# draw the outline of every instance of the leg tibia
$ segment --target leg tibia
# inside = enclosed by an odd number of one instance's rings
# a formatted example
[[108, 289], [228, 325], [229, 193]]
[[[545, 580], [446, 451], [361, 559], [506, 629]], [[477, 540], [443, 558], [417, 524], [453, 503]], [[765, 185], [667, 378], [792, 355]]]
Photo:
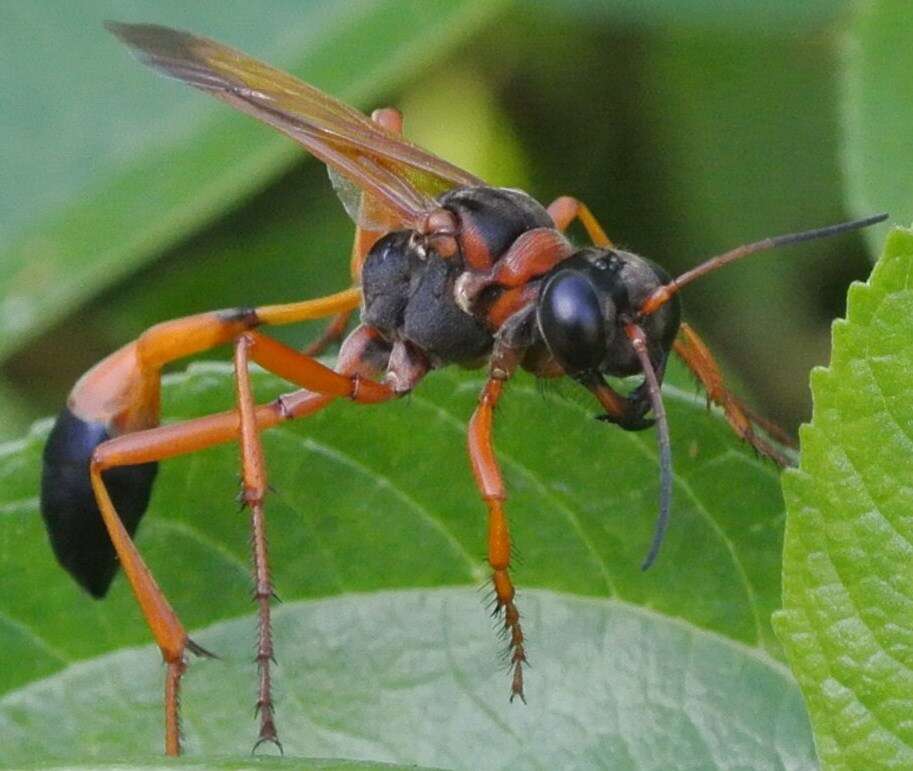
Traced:
[[505, 495], [503, 483], [492, 445], [492, 427], [493, 413], [502, 390], [503, 380], [491, 378], [487, 382], [480, 398], [479, 404], [471, 419], [468, 432], [469, 454], [474, 476], [482, 498], [488, 509], [488, 560], [492, 570], [492, 579], [495, 595], [495, 615], [503, 614], [503, 629], [508, 641], [508, 659], [512, 674], [511, 699], [518, 697], [523, 701], [523, 665], [526, 661], [524, 637], [520, 620], [520, 615], [515, 603], [515, 590], [509, 574], [511, 545], [508, 524], [502, 505]]
[[133, 543], [114, 507], [102, 478], [98, 464], [92, 463], [90, 470], [90, 477], [103, 520], [120, 562], [156, 641], [166, 661], [173, 661], [182, 659], [186, 643], [186, 632]]
[[274, 593], [269, 569], [264, 499], [267, 489], [267, 479], [264, 456], [257, 423], [255, 402], [248, 367], [248, 355], [251, 342], [246, 335], [237, 340], [235, 352], [235, 370], [242, 466], [243, 497], [250, 509], [255, 590], [254, 594], [258, 609], [258, 644], [256, 657], [259, 681], [257, 708], [260, 719], [260, 729], [257, 744], [272, 742], [281, 748], [273, 715], [270, 667], [274, 653], [271, 626], [270, 602]]

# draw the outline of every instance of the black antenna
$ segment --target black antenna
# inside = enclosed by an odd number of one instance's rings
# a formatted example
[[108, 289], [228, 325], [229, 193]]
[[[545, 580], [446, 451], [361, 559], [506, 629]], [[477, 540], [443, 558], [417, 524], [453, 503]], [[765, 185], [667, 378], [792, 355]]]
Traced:
[[783, 246], [836, 235], [877, 224], [889, 218], [886, 212], [864, 218], [815, 229], [771, 237], [752, 243], [743, 245], [707, 260], [655, 290], [642, 305], [639, 311], [640, 316], [652, 314], [664, 304], [684, 286], [713, 271], [750, 254]]
[[672, 489], [672, 470], [671, 447], [668, 424], [661, 393], [661, 388], [647, 349], [646, 337], [642, 329], [634, 324], [627, 324], [625, 329], [642, 367], [656, 425], [660, 467], [660, 506], [653, 537], [649, 550], [640, 568], [645, 571], [650, 568], [656, 560], [667, 530], [670, 516]]
[[[661, 477], [660, 492], [660, 507], [650, 548], [641, 566], [642, 570], [647, 570], [654, 564], [665, 536], [670, 516], [672, 489], [672, 471], [671, 448], [668, 425], [661, 393], [661, 387], [648, 352], [645, 334], [638, 325], [631, 323], [625, 326], [625, 331], [641, 364], [656, 425]], [[869, 226], [887, 220], [888, 214], [882, 213], [873, 216], [815, 229], [771, 237], [741, 246], [709, 259], [655, 290], [644, 302], [639, 311], [639, 316], [651, 315], [676, 294], [681, 288], [704, 275], [750, 254], [778, 247], [835, 235]]]

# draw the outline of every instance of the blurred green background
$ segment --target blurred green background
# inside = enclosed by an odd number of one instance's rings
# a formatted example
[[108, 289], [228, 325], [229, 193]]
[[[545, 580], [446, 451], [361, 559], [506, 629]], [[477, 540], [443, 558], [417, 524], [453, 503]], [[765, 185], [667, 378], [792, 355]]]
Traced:
[[[320, 295], [344, 286], [352, 227], [331, 191], [323, 168], [285, 138], [197, 92], [157, 76], [133, 61], [101, 25], [103, 18], [165, 22], [222, 40], [295, 73], [366, 110], [390, 103], [405, 110], [407, 134], [428, 148], [496, 184], [523, 187], [545, 203], [563, 193], [585, 199], [616, 243], [660, 261], [673, 273], [739, 243], [891, 207], [894, 221], [910, 222], [905, 185], [882, 201], [876, 185], [848, 187], [843, 174], [849, 143], [866, 141], [852, 107], [866, 93], [857, 37], [875, 7], [910, 16], [901, 3], [770, 2], [509, 2], [209, 3], [84, 1], [72, 4], [0, 2], [0, 439], [17, 435], [35, 418], [58, 410], [72, 382], [91, 364], [156, 321], [213, 307], [285, 301]], [[827, 361], [829, 323], [842, 312], [847, 283], [866, 276], [871, 264], [865, 236], [856, 235], [755, 257], [688, 288], [685, 315], [707, 339], [752, 402], [791, 429], [808, 414], [807, 375], [811, 366]], [[305, 342], [315, 329], [280, 330], [286, 341]], [[909, 78], [890, 87], [909, 91]]]
[[[33, 419], [58, 411], [73, 381], [90, 365], [159, 320], [206, 309], [307, 298], [345, 287], [352, 226], [331, 191], [324, 169], [290, 141], [210, 98], [140, 67], [102, 27], [103, 19], [161, 22], [211, 36], [289, 70], [367, 111], [387, 103], [402, 107], [411, 138], [495, 184], [523, 187], [545, 203], [564, 193], [585, 199], [618, 244], [660, 261], [674, 274], [739, 243], [886, 210], [895, 224], [912, 221], [913, 11], [907, 0], [728, 0], [535, 0], [365, 0], [355, 3], [143, 0], [66, 3], [0, 2], [0, 440], [21, 435]], [[593, 421], [521, 384], [505, 407], [498, 449], [521, 459], [507, 464], [517, 539], [528, 551], [521, 585], [619, 600], [659, 618], [748, 644], [746, 657], [781, 655], [766, 620], [779, 601], [781, 510], [775, 469], [725, 450], [730, 432], [676, 392], [673, 430], [692, 442], [677, 442], [676, 469], [688, 492], [679, 496], [666, 561], [645, 578], [636, 566], [655, 511], [653, 436], [606, 432], [607, 453], [583, 462]], [[273, 450], [296, 447], [287, 464], [270, 463], [280, 491], [271, 513], [287, 599], [334, 598], [345, 589], [460, 586], [475, 580], [482, 521], [466, 516], [469, 470], [441, 464], [437, 450], [456, 442], [476, 396], [450, 374], [439, 373], [414, 398], [412, 416], [432, 439], [416, 446], [400, 404], [370, 422], [345, 410], [316, 417], [300, 430], [351, 457], [372, 456], [393, 481], [370, 488], [344, 484], [279, 431], [268, 435]], [[686, 289], [686, 315], [709, 342], [746, 398], [791, 429], [808, 415], [808, 371], [828, 358], [830, 322], [843, 311], [848, 282], [867, 275], [886, 227], [754, 257]], [[39, 429], [22, 445], [7, 445], [0, 508], [7, 514], [2, 545], [8, 616], [35, 624], [10, 627], [7, 649], [33, 651], [36, 641], [61, 640], [62, 656], [11, 656], [10, 681], [17, 687], [82, 657], [147, 639], [123, 580], [107, 604], [93, 606], [50, 561], [36, 511]], [[141, 547], [193, 628], [247, 612], [245, 557], [233, 561], [237, 591], [212, 592], [226, 555], [244, 554], [244, 533], [223, 511], [234, 490], [235, 449], [211, 452], [202, 472], [190, 459], [163, 465], [156, 515], [145, 524]], [[230, 389], [201, 369], [167, 391], [166, 419], [231, 405]], [[468, 560], [426, 540], [395, 493], [401, 489], [436, 509]], [[788, 713], [805, 758], [811, 748], [796, 699]], [[694, 651], [686, 638], [669, 667], [692, 674]], [[201, 545], [179, 528], [191, 519], [213, 537]], [[278, 329], [281, 338], [304, 344], [318, 329]], [[330, 557], [292, 560], [327, 537]], [[51, 712], [43, 724], [53, 740], [64, 734]], [[618, 697], [626, 715], [638, 694], [636, 686]], [[755, 742], [757, 718], [748, 710], [746, 740]], [[300, 484], [299, 454], [309, 463], [309, 485]], [[645, 712], [630, 712], [638, 725], [660, 725]], [[83, 715], [67, 729], [83, 737]], [[158, 719], [146, 722], [157, 748]], [[741, 679], [726, 676], [727, 687], [739, 692]], [[563, 431], [569, 450], [551, 440]], [[135, 679], [112, 677], [133, 690]]]

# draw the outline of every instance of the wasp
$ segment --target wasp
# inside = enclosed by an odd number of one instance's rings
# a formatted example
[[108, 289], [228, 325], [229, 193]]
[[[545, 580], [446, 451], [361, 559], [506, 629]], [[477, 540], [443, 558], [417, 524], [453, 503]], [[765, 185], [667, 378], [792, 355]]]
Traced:
[[[362, 405], [379, 404], [408, 395], [431, 371], [452, 364], [487, 369], [487, 379], [468, 425], [468, 451], [474, 478], [488, 514], [487, 555], [496, 608], [508, 640], [512, 697], [523, 699], [527, 648], [511, 574], [511, 541], [505, 509], [506, 493], [492, 441], [494, 411], [509, 380], [521, 367], [539, 378], [569, 377], [591, 393], [600, 407], [600, 418], [630, 432], [656, 427], [660, 464], [659, 514], [643, 568], [650, 567], [659, 553], [671, 508], [672, 461], [661, 387], [669, 353], [676, 353], [723, 412], [734, 431], [760, 454], [783, 466], [789, 460], [779, 445], [790, 438], [752, 412], [727, 390], [712, 355], [694, 330], [681, 320], [680, 290], [703, 275], [754, 252], [863, 227], [887, 218], [883, 215], [750, 243], [712, 258], [674, 279], [655, 262], [615, 247], [584, 203], [566, 195], [545, 206], [521, 190], [493, 187], [403, 138], [401, 116], [395, 109], [378, 109], [369, 117], [297, 79], [213, 40], [157, 25], [108, 23], [107, 27], [147, 66], [206, 92], [286, 134], [327, 165], [334, 187], [357, 225], [351, 257], [352, 286], [328, 297], [281, 304], [212, 311], [157, 324], [89, 370], [74, 386], [44, 448], [41, 509], [57, 560], [91, 596], [104, 597], [120, 565], [165, 661], [165, 753], [180, 754], [179, 691], [187, 654], [211, 655], [191, 639], [132, 541], [149, 501], [159, 461], [221, 443], [240, 443], [242, 500], [250, 510], [258, 626], [258, 741], [279, 744], [271, 692], [270, 602], [273, 594], [268, 563], [264, 501], [269, 485], [259, 433], [281, 423], [311, 415], [339, 397]], [[236, 409], [160, 426], [160, 376], [164, 365], [223, 344], [233, 345]], [[261, 328], [321, 318], [331, 319], [324, 335], [303, 353], [272, 339]], [[299, 388], [263, 405], [255, 402], [249, 371], [252, 361]], [[356, 309], [361, 321], [341, 344], [335, 367], [323, 365], [315, 355], [344, 333]], [[593, 244], [577, 248], [564, 233], [577, 220]], [[605, 378], [643, 378], [626, 394]]]

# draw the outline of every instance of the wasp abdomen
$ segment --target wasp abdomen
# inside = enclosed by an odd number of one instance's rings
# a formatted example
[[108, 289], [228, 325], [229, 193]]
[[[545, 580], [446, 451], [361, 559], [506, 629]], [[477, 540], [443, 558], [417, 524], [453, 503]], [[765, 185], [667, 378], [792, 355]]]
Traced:
[[[117, 569], [117, 559], [94, 496], [89, 477], [89, 462], [96, 447], [109, 438], [107, 427], [102, 422], [82, 420], [65, 407], [58, 416], [44, 449], [41, 491], [41, 509], [52, 547], [60, 564], [94, 597], [101, 598], [106, 594]], [[104, 472], [104, 480], [113, 502], [127, 531], [133, 536], [150, 499], [152, 485], [157, 471], [157, 462], [116, 468]]]

